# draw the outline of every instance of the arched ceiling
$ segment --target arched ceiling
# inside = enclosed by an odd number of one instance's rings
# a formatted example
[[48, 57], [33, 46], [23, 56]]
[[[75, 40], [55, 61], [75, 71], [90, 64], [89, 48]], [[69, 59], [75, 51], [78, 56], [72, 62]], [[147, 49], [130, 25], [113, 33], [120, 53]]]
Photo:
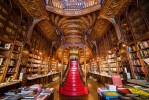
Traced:
[[29, 14], [30, 15], [32, 16], [34, 20], [33, 25], [35, 21], [36, 23], [36, 20], [39, 20], [44, 18], [44, 20], [40, 21], [38, 24], [38, 25], [46, 36], [51, 40], [55, 41], [59, 38], [58, 37], [54, 29], [49, 20], [49, 18], [48, 14], [44, 8], [41, 1], [39, 0], [18, 0], [17, 4], [27, 11]]
[[85, 43], [84, 34], [85, 34], [87, 30], [91, 28], [95, 22], [97, 15], [96, 11], [95, 13], [94, 11], [93, 13], [82, 16], [70, 17], [67, 16], [67, 17], [59, 15], [52, 13], [50, 15], [51, 20], [53, 24], [57, 27], [58, 27], [58, 30], [61, 31], [64, 37], [64, 43], [71, 43], [76, 44], [81, 43]]
[[[91, 49], [89, 48], [91, 43], [89, 42], [93, 41], [100, 40], [104, 33], [105, 33], [111, 22], [109, 20], [115, 21], [114, 20], [115, 16], [116, 16], [126, 7], [130, 0], [73, 0], [77, 2], [73, 3], [69, 2], [70, 0], [16, 0], [16, 2], [18, 1], [19, 6], [26, 10], [30, 16], [31, 15], [33, 17], [34, 21], [44, 18], [46, 18], [45, 19], [39, 22], [38, 25], [42, 30], [45, 35], [50, 39], [54, 41], [55, 39], [56, 41], [58, 37], [56, 31], [58, 31], [61, 36], [58, 36], [62, 39], [59, 39], [62, 44], [63, 45], [68, 44], [70, 45], [64, 52], [66, 56], [67, 56], [69, 49], [73, 47], [75, 45], [83, 44], [88, 46], [88, 49], [86, 49], [91, 51], [89, 54], [86, 50], [86, 53], [88, 55], [86, 59], [91, 59], [91, 53], [92, 53]], [[57, 54], [58, 59], [62, 59], [61, 53], [61, 49], [58, 49]], [[61, 1], [69, 1], [65, 3], [65, 7], [63, 7]], [[83, 52], [80, 60], [83, 61]], [[71, 7], [70, 7], [66, 5], [70, 3]], [[103, 4], [99, 1], [104, 1]], [[84, 2], [84, 5], [80, 4]], [[81, 53], [84, 50], [80, 50]]]

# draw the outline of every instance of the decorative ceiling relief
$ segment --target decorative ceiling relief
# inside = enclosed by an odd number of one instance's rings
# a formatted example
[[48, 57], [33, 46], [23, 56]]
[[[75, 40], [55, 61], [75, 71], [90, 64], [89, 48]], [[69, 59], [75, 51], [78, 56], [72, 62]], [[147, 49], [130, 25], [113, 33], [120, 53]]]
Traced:
[[40, 21], [38, 24], [41, 29], [46, 36], [50, 39], [54, 41], [57, 40], [57, 36], [55, 31], [52, 26], [49, 20], [48, 21], [49, 17], [48, 14], [44, 8], [40, 0], [18, 0], [19, 2], [22, 6], [33, 18], [35, 20], [42, 19], [40, 18], [46, 17], [47, 19]]
[[46, 0], [46, 10], [50, 12], [64, 16], [79, 16], [91, 13], [101, 9], [101, 0]]
[[[128, 4], [129, 0], [105, 0], [103, 5], [101, 9], [98, 17], [95, 24], [91, 34], [91, 39], [94, 40], [100, 39], [106, 31], [109, 26], [111, 23], [111, 22], [107, 20], [108, 19], [114, 18], [115, 18], [116, 14], [117, 16], [119, 12], [120, 14], [121, 9], [122, 11], [124, 7]], [[104, 18], [102, 17], [106, 17]], [[106, 18], [107, 18], [106, 20], [105, 18]]]
[[123, 7], [123, 6], [127, 5], [127, 4], [129, 0], [106, 0], [101, 10], [100, 14], [106, 16], [113, 17], [111, 18], [115, 17], [115, 14], [116, 16], [119, 12]]
[[97, 15], [96, 13], [92, 13], [87, 15], [75, 17], [68, 17], [60, 16], [55, 14], [51, 14], [50, 18], [51, 18], [52, 23], [60, 29], [58, 30], [61, 30], [63, 35], [65, 39], [64, 43], [69, 43], [74, 44], [85, 43], [84, 35], [89, 28], [95, 23], [95, 20]]
[[[61, 38], [61, 44], [65, 45], [67, 44], [68, 45], [68, 49], [66, 49], [64, 53], [66, 57], [65, 60], [67, 59], [67, 55], [72, 46], [75, 46], [86, 43], [87, 48], [86, 52], [88, 61], [90, 59], [92, 54], [90, 52], [92, 46], [93, 48], [91, 41], [100, 40], [103, 35], [104, 34], [111, 23], [111, 22], [106, 19], [108, 19], [115, 18], [124, 8], [129, 2], [129, 0], [104, 0], [104, 2], [102, 5], [101, 1], [103, 0], [18, 0], [19, 2], [22, 6], [33, 18], [35, 20], [45, 17], [46, 19], [38, 23], [39, 27], [40, 27], [44, 34], [46, 34], [48, 38], [54, 41], [57, 40], [57, 35], [55, 34], [59, 33], [59, 34]], [[80, 52], [81, 56], [80, 60], [83, 61], [84, 58], [83, 54], [83, 50], [80, 49]], [[58, 58], [61, 59], [63, 55], [59, 54]], [[58, 53], [62, 51], [58, 50]]]

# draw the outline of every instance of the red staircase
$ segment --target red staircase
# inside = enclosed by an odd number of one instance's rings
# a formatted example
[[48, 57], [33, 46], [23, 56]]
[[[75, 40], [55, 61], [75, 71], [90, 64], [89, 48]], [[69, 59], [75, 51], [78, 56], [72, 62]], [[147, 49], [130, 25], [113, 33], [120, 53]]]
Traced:
[[60, 94], [71, 96], [78, 96], [86, 94], [88, 94], [88, 87], [85, 87], [84, 84], [83, 84], [79, 74], [78, 63], [78, 61], [70, 61], [70, 67], [66, 81], [63, 87], [60, 87]]

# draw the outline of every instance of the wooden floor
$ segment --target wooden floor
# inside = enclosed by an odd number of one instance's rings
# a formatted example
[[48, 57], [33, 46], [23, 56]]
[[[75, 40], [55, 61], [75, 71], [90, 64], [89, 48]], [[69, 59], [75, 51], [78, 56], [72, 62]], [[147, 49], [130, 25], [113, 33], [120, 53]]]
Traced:
[[54, 100], [98, 100], [97, 88], [101, 86], [100, 84], [95, 81], [89, 79], [88, 81], [89, 93], [88, 95], [80, 96], [76, 97], [60, 95], [59, 92], [59, 80], [56, 81], [49, 84], [48, 87], [53, 87], [55, 89], [54, 96]]

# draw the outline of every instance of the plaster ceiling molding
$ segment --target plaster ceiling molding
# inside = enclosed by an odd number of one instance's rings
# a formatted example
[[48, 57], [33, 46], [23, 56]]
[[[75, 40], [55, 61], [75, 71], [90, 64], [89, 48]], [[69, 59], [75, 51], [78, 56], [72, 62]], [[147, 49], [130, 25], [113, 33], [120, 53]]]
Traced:
[[108, 20], [100, 18], [100, 19], [97, 20], [94, 27], [92, 32], [91, 35], [92, 38], [90, 39], [95, 40], [100, 39], [103, 35], [106, 30], [110, 24], [110, 22]]
[[130, 1], [128, 0], [109, 0], [105, 1], [105, 2], [100, 12], [100, 16], [101, 15], [107, 16], [111, 18], [111, 17], [114, 18], [120, 11], [125, 5], [128, 5], [126, 4]]
[[[91, 35], [93, 41], [95, 39], [96, 40], [101, 38], [108, 28], [111, 22], [107, 20], [100, 20], [103, 19], [108, 18], [106, 19], [115, 18], [116, 15], [127, 5], [129, 0], [106, 0], [105, 3], [104, 3], [96, 22], [92, 32]], [[103, 16], [106, 18], [103, 18], [99, 17], [99, 16]], [[99, 30], [101, 31], [98, 31]]]
[[90, 25], [94, 24], [93, 23], [93, 20], [91, 15], [87, 15], [87, 17], [89, 21]]
[[[72, 35], [68, 35], [64, 36], [66, 37], [66, 39], [70, 38], [74, 40], [76, 39], [77, 37], [78, 39], [81, 38], [79, 39], [83, 38], [82, 35], [77, 35], [79, 34], [75, 35], [71, 34]], [[75, 39], [73, 39], [74, 37]]]
[[58, 15], [56, 15], [55, 18], [54, 23], [57, 25], [60, 20], [60, 16]]
[[80, 16], [91, 13], [97, 11], [101, 9], [101, 5], [99, 4], [97, 5], [96, 5], [89, 7], [79, 10], [67, 10], [61, 9], [48, 5], [46, 5], [46, 10], [48, 11], [59, 15], [71, 17], [76, 16]]
[[72, 34], [70, 33], [74, 34], [72, 33], [77, 33], [82, 34], [82, 31], [81, 30], [72, 28], [73, 29], [68, 29], [66, 30], [65, 28], [64, 33], [64, 35], [68, 34], [69, 35], [68, 33]]
[[45, 34], [49, 39], [54, 41], [58, 39], [57, 36], [57, 35], [51, 24], [50, 25], [49, 21], [45, 20], [46, 21], [42, 21], [38, 23], [39, 26], [44, 33], [47, 33]]
[[[72, 19], [68, 18], [70, 19], [67, 18], [67, 20], [65, 20], [60, 24], [72, 23], [73, 23], [75, 22], [80, 24], [84, 21], [78, 18], [70, 18]], [[57, 24], [59, 25], [57, 26], [63, 26], [61, 25]]]
[[82, 31], [82, 26], [79, 24], [74, 23], [72, 24], [68, 24], [67, 27], [63, 28], [65, 29], [74, 28], [81, 29]]
[[83, 25], [76, 22], [71, 22], [73, 23], [69, 22], [71, 23], [66, 23], [61, 26], [60, 28], [63, 29], [68, 28], [70, 26], [78, 26], [84, 28], [85, 28], [87, 27]]
[[35, 18], [39, 18], [43, 16], [47, 16], [48, 18], [48, 15], [43, 6], [40, 0], [18, 0], [20, 4], [24, 7], [31, 16]]
[[18, 0], [19, 2], [26, 11], [32, 16], [34, 20], [44, 18], [42, 17], [47, 17], [47, 19], [43, 20], [38, 23], [38, 25], [40, 28], [48, 38], [54, 40], [54, 41], [58, 38], [56, 34], [55, 35], [55, 31], [52, 26], [49, 20], [48, 21], [49, 17], [48, 14], [44, 8], [41, 1], [39, 0]]
[[68, 43], [73, 44], [78, 44], [82, 43], [83, 40], [79, 38], [74, 39], [70, 38], [68, 38], [67, 40], [66, 38], [66, 43], [70, 44]]
[[88, 28], [90, 25], [89, 20], [85, 17], [81, 17], [80, 19], [87, 25]]
[[82, 36], [82, 30], [78, 28], [67, 28], [63, 30], [64, 32], [64, 37], [65, 35], [74, 34], [81, 34]]

